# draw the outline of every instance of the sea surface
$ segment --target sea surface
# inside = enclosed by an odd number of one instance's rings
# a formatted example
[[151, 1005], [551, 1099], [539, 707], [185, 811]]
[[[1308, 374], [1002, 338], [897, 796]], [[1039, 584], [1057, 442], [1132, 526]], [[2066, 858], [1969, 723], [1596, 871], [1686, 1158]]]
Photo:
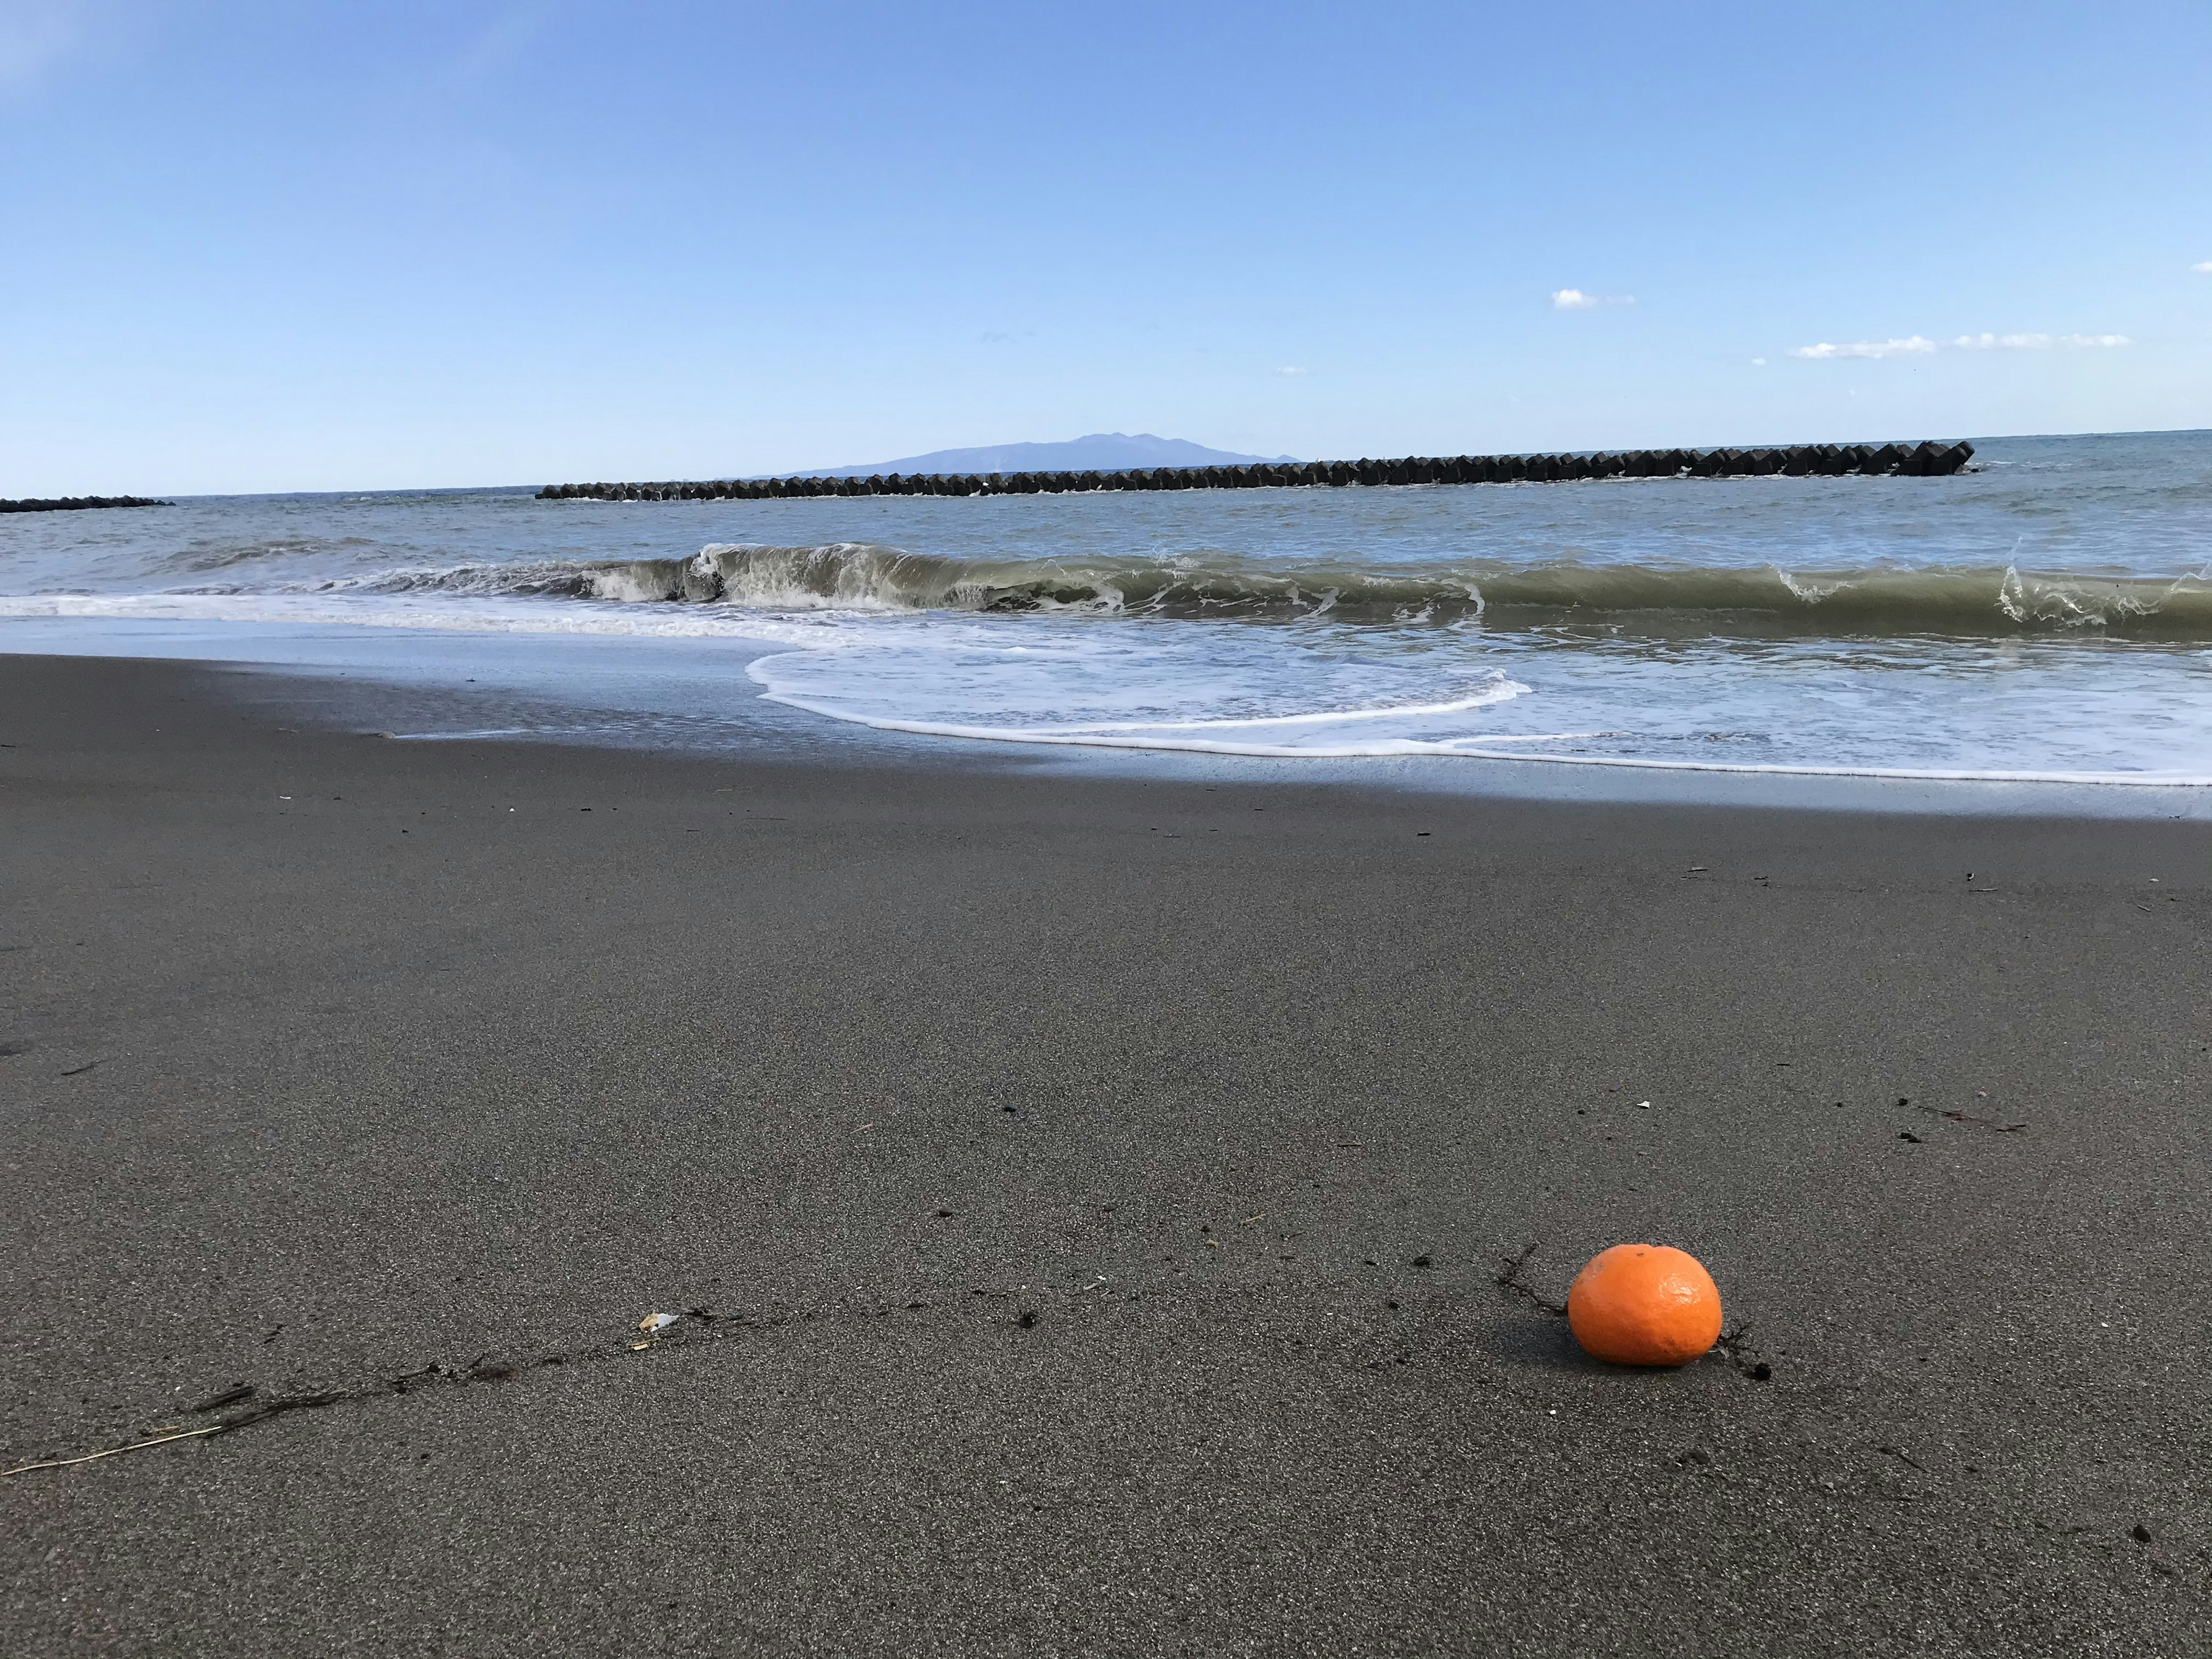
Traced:
[[190, 624], [196, 654], [280, 661], [301, 639], [403, 629], [432, 672], [471, 678], [497, 636], [530, 635], [545, 681], [558, 687], [562, 650], [599, 665], [617, 647], [627, 682], [702, 733], [769, 698], [811, 720], [945, 738], [1312, 759], [1392, 756], [1516, 763], [2197, 787], [2212, 786], [2212, 432], [1978, 441], [1971, 471], [1954, 477], [1614, 480], [1565, 483], [697, 502], [537, 501], [528, 489], [186, 498], [161, 508], [0, 516], [0, 649], [150, 652], [164, 625]]

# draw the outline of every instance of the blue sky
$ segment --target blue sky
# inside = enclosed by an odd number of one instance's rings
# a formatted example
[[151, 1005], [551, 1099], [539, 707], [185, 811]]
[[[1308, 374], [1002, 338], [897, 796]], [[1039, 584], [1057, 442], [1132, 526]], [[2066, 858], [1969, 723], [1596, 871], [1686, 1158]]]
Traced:
[[0, 0], [0, 494], [397, 487], [755, 472], [1117, 428], [1310, 457], [2212, 426], [2212, 9], [2203, 4], [1587, 6], [629, 4], [185, 4], [173, 0]]

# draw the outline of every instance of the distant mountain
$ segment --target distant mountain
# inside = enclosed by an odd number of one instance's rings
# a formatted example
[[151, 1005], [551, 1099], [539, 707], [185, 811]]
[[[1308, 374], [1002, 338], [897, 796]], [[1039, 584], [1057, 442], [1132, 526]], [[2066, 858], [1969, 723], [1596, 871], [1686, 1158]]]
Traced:
[[1295, 462], [1293, 456], [1261, 457], [1213, 450], [1183, 440], [1115, 433], [1093, 434], [1062, 442], [1017, 444], [937, 452], [886, 462], [809, 471], [783, 476], [836, 477], [925, 474], [971, 475], [1047, 471], [1100, 471]]

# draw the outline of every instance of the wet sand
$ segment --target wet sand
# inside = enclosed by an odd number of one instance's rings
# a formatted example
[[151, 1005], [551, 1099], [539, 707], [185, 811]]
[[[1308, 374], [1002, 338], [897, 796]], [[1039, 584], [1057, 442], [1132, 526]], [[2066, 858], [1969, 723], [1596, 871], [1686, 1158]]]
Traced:
[[[2212, 1613], [2212, 1287], [2205, 825], [1491, 801], [1313, 787], [1092, 780], [1006, 768], [688, 757], [550, 745], [395, 742], [316, 725], [276, 680], [158, 664], [0, 657], [0, 1451], [9, 1467], [227, 1421], [232, 1431], [0, 1480], [0, 1619], [9, 1653], [2198, 1653]], [[1680, 1372], [1619, 1371], [1582, 1358], [1549, 1305], [1596, 1248], [1634, 1237], [1682, 1245], [1714, 1270], [1736, 1336]]]

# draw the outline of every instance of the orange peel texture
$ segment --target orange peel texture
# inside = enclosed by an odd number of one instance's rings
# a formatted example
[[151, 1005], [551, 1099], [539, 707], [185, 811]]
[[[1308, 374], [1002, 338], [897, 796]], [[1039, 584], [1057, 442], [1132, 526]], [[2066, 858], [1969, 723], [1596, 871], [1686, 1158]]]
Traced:
[[1567, 1306], [1570, 1326], [1579, 1344], [1595, 1358], [1617, 1364], [1650, 1366], [1677, 1366], [1698, 1358], [1714, 1346], [1723, 1327], [1720, 1294], [1709, 1273], [1696, 1258], [1674, 1247], [1626, 1243], [1601, 1251], [1583, 1267], [1570, 1290]]

